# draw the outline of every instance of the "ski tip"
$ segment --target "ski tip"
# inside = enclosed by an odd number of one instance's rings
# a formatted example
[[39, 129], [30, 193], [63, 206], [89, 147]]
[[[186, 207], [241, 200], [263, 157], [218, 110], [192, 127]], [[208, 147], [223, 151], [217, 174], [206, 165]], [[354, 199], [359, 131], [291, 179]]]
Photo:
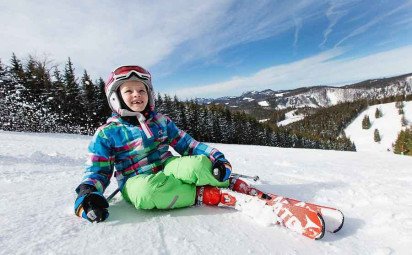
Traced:
[[321, 221], [322, 228], [321, 231], [318, 236], [313, 239], [315, 240], [319, 240], [323, 238], [325, 233], [325, 223], [323, 218], [321, 214], [319, 213], [317, 213], [318, 216], [320, 221]]
[[339, 210], [337, 210], [341, 213], [342, 217], [342, 221], [339, 227], [332, 232], [332, 233], [336, 233], [336, 232], [340, 231], [344, 224], [344, 217], [343, 213]]

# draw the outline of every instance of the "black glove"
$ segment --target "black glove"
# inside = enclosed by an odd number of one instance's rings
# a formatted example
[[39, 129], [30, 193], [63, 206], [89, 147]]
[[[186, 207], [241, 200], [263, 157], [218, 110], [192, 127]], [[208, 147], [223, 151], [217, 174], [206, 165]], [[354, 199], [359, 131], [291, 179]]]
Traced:
[[228, 161], [218, 160], [214, 163], [212, 173], [215, 178], [219, 181], [222, 182], [228, 180], [230, 176], [232, 169], [230, 164]]
[[98, 192], [97, 192], [95, 187], [87, 184], [81, 184], [76, 190], [78, 196], [75, 202], [75, 214], [80, 217], [82, 217], [92, 222], [100, 222], [105, 220], [109, 215], [107, 208], [109, 207], [109, 205], [105, 198]]

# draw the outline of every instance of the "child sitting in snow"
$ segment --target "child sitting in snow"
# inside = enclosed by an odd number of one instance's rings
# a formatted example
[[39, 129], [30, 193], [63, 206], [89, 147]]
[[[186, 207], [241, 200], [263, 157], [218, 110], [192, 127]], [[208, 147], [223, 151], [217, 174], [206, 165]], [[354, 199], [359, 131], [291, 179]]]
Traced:
[[[207, 185], [222, 187], [228, 187], [231, 170], [231, 165], [221, 152], [203, 143], [198, 142], [185, 132], [179, 129], [171, 119], [155, 111], [154, 96], [150, 73], [140, 66], [122, 66], [112, 72], [105, 86], [106, 95], [113, 114], [106, 123], [97, 130], [89, 146], [89, 158], [83, 181], [76, 189], [78, 196], [75, 202], [75, 214], [92, 222], [104, 221], [108, 216], [108, 203], [103, 194], [109, 183], [115, 168], [114, 176], [117, 180], [121, 193], [124, 199], [139, 209], [167, 209], [185, 207], [204, 201], [207, 189], [196, 187]], [[182, 157], [173, 156], [169, 150], [169, 146], [173, 147]], [[218, 194], [215, 187], [213, 194]]]

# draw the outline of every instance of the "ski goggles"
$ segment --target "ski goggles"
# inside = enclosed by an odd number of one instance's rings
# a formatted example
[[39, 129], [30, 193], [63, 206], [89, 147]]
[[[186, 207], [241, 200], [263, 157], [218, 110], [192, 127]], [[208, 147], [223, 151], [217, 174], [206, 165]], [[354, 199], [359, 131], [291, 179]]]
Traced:
[[116, 81], [127, 79], [132, 75], [136, 75], [140, 78], [146, 80], [151, 80], [151, 75], [148, 71], [141, 67], [136, 65], [132, 66], [122, 66], [115, 69], [110, 75], [106, 86], [108, 87]]

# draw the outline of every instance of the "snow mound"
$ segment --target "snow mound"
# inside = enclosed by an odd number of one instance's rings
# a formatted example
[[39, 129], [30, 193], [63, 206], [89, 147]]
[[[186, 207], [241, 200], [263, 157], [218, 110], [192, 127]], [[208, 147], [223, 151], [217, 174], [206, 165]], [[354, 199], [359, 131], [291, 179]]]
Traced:
[[256, 197], [249, 196], [244, 194], [237, 193], [230, 190], [224, 189], [224, 192], [229, 194], [235, 197], [237, 202], [236, 201], [235, 209], [242, 212], [244, 215], [248, 216], [255, 221], [263, 226], [270, 226], [275, 224], [278, 222], [278, 218], [275, 212], [273, 207], [266, 205], [265, 201]]

